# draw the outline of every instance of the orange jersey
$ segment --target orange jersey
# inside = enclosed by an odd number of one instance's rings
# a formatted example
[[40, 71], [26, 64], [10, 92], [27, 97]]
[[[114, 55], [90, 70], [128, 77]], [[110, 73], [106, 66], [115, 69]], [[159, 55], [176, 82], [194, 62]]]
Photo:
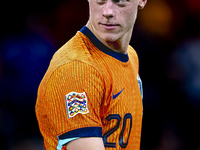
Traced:
[[36, 113], [40, 129], [44, 139], [44, 145], [47, 150], [61, 150], [66, 143], [78, 138], [85, 137], [102, 137], [104, 144], [106, 150], [113, 149], [136, 150], [140, 150], [140, 145], [142, 118], [143, 109], [141, 91], [142, 93], [141, 81], [138, 75], [138, 58], [134, 49], [130, 45], [128, 48], [128, 54], [123, 54], [112, 51], [98, 40], [86, 26], [81, 30], [75, 36], [56, 52], [44, 77], [38, 89], [38, 96], [36, 106]]

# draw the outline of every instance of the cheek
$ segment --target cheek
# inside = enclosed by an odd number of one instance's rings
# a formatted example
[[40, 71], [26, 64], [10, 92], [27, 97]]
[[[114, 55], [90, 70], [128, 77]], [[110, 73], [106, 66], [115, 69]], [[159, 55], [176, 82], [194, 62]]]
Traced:
[[131, 10], [133, 11], [129, 11], [125, 13], [121, 13], [121, 19], [123, 19], [124, 24], [127, 26], [132, 26], [134, 23], [136, 19], [137, 15], [137, 11]]
[[92, 6], [93, 7], [89, 7], [91, 8], [90, 13], [90, 17], [91, 17], [93, 21], [98, 22], [99, 18], [100, 19], [102, 15], [101, 16], [101, 11], [98, 7]]

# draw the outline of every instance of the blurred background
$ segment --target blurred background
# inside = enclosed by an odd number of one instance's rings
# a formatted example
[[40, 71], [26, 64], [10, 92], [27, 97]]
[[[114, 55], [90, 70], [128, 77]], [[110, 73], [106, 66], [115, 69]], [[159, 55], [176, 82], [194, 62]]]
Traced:
[[[199, 119], [200, 113], [200, 12], [200, 0], [148, 0], [146, 7], [138, 12], [138, 18], [133, 32], [133, 36], [130, 44], [135, 48], [138, 54], [140, 62], [140, 75], [143, 81], [144, 95], [144, 111], [142, 133], [141, 150], [200, 150], [200, 123]], [[38, 86], [48, 67], [50, 61], [54, 52], [66, 42], [79, 30], [87, 23], [88, 17], [88, 4], [86, 0], [59, 0], [53, 1], [41, 0], [17, 1], [12, 0], [1, 2], [0, 16], [1, 20], [0, 29], [0, 150], [43, 150], [43, 142], [39, 130], [35, 114], [35, 105]]]

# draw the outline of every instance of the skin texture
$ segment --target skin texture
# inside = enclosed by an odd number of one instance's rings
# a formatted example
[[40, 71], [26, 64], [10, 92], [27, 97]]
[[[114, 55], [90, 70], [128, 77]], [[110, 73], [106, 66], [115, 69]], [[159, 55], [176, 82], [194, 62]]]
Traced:
[[[127, 49], [131, 38], [133, 29], [137, 15], [138, 9], [142, 9], [145, 5], [147, 1], [148, 0], [88, 0], [89, 4], [90, 12], [90, 17], [88, 22], [86, 26], [87, 26], [100, 41], [108, 47], [117, 52], [126, 54], [127, 53]], [[102, 138], [94, 137], [91, 137], [87, 138], [80, 138], [76, 140], [72, 141], [66, 145], [67, 149], [68, 150], [105, 150]]]
[[73, 141], [68, 144], [67, 145], [67, 150], [105, 150], [102, 138], [92, 137], [90, 138], [81, 138]]
[[136, 18], [137, 16], [138, 8], [142, 8], [146, 5], [146, 0], [87, 0], [89, 1], [90, 13], [90, 17], [87, 26], [101, 42], [113, 50], [118, 52], [121, 53], [127, 53], [127, 48], [129, 44], [131, 37]]

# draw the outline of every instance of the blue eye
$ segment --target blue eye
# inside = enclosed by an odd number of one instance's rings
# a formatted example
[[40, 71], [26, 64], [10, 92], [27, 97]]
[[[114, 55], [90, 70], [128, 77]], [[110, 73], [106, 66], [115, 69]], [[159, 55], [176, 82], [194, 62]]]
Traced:
[[[128, 2], [131, 0], [112, 0], [112, 2], [120, 6], [124, 7], [127, 3]], [[103, 4], [107, 2], [107, 0], [97, 0], [95, 1], [99, 4]]]
[[129, 0], [114, 0], [115, 3], [123, 7], [126, 6], [127, 2], [129, 2]]
[[106, 0], [95, 0], [98, 2], [106, 2]]
[[106, 2], [108, 0], [96, 0], [97, 3], [102, 4]]

